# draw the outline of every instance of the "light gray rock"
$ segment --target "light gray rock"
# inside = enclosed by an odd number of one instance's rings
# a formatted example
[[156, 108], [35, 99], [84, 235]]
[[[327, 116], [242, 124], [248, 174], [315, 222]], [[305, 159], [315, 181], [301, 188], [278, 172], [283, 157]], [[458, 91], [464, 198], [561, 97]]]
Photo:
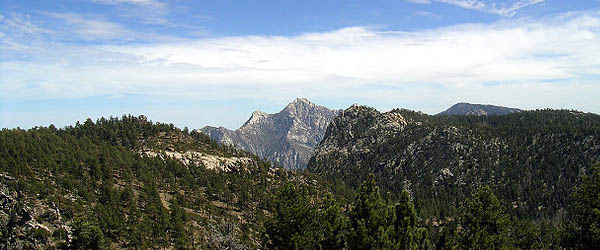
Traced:
[[221, 127], [217, 128], [208, 126], [199, 130], [208, 135], [214, 140], [222, 144], [231, 145], [255, 154], [274, 163], [289, 169], [305, 169], [314, 149], [322, 139], [329, 124], [337, 115], [340, 111], [313, 104], [305, 98], [297, 98], [278, 113], [270, 114], [259, 111], [253, 112], [250, 118], [238, 129], [234, 131]]

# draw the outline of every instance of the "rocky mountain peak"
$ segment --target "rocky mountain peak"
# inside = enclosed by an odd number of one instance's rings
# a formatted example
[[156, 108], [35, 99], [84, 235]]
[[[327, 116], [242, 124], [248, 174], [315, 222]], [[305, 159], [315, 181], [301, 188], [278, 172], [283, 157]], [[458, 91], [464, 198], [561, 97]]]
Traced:
[[375, 116], [379, 114], [379, 111], [371, 107], [366, 106], [357, 104], [354, 104], [342, 112], [341, 116], [352, 118], [368, 116]]
[[314, 148], [322, 139], [329, 124], [337, 115], [339, 111], [317, 105], [304, 98], [297, 98], [290, 103], [281, 111], [274, 114], [269, 114], [259, 111], [255, 111], [244, 125], [237, 130], [218, 131], [211, 127], [204, 127], [201, 131], [220, 143], [232, 145], [255, 154], [287, 168], [304, 168], [312, 154]]
[[308, 99], [304, 98], [296, 98], [296, 99], [287, 105], [282, 111], [283, 112], [287, 113], [293, 116], [304, 116], [314, 110], [319, 108], [321, 106], [318, 106], [309, 101]]
[[269, 114], [266, 113], [258, 110], [253, 112], [250, 118], [246, 121], [242, 127], [245, 127], [250, 125], [259, 123], [261, 119], [263, 119], [268, 118]]

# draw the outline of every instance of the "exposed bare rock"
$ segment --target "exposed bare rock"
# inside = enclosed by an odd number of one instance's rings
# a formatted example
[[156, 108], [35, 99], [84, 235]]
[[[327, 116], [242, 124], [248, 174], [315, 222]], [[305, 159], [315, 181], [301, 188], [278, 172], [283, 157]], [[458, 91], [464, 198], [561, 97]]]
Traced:
[[312, 153], [317, 144], [321, 141], [328, 125], [335, 117], [339, 111], [329, 109], [312, 103], [304, 98], [299, 98], [287, 105], [281, 112], [274, 114], [269, 114], [256, 110], [251, 116], [239, 129], [232, 131], [222, 127], [205, 127], [200, 130], [219, 143], [234, 146], [238, 148], [255, 154], [261, 157], [286, 168], [295, 169], [301, 169], [305, 168]]
[[203, 166], [208, 169], [224, 172], [228, 172], [239, 168], [243, 166], [247, 166], [253, 164], [253, 160], [248, 157], [234, 157], [236, 156], [226, 157], [217, 155], [213, 155], [205, 153], [194, 151], [187, 151], [182, 153], [175, 151], [164, 151], [160, 152], [158, 151], [146, 150], [139, 153], [151, 157], [159, 157], [163, 158], [167, 157], [175, 159], [180, 161], [184, 164], [188, 166], [194, 164]]

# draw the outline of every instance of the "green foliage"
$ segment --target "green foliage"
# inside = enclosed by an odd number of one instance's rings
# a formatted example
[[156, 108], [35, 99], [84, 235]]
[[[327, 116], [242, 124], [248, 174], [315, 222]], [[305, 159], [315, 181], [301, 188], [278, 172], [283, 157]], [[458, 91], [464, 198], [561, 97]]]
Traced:
[[330, 194], [321, 199], [310, 195], [305, 188], [295, 186], [290, 183], [286, 184], [277, 194], [274, 199], [274, 213], [272, 221], [268, 222], [266, 226], [266, 247], [270, 249], [426, 249], [430, 248], [427, 230], [419, 226], [419, 219], [407, 192], [403, 193], [403, 198], [399, 203], [393, 204], [388, 200], [383, 200], [372, 174], [369, 179], [362, 184], [357, 196], [347, 215]]
[[300, 187], [288, 182], [275, 195], [273, 201], [273, 219], [266, 224], [266, 244], [269, 249], [340, 249], [344, 246], [347, 222], [345, 217], [342, 216], [340, 207], [331, 196], [327, 196], [324, 200], [318, 200], [312, 197], [306, 187]]
[[390, 227], [391, 210], [389, 209], [388, 205], [381, 197], [379, 188], [376, 184], [373, 175], [369, 175], [369, 178], [361, 185], [356, 199], [353, 205], [349, 215], [352, 227], [351, 237], [349, 243], [351, 249], [391, 249], [393, 245], [392, 239], [390, 239], [392, 227]]
[[[195, 131], [180, 130], [169, 124], [154, 123], [141, 116], [124, 116], [120, 118], [101, 118], [94, 122], [90, 120], [63, 129], [38, 127], [29, 130], [15, 129], [4, 129], [0, 131], [0, 174], [8, 176], [11, 181], [0, 176], [0, 188], [7, 188], [19, 196], [19, 202], [59, 215], [39, 219], [44, 225], [51, 225], [51, 229], [74, 225], [76, 216], [84, 214], [93, 225], [82, 225], [82, 244], [96, 238], [87, 237], [91, 229], [100, 229], [104, 246], [140, 249], [158, 247], [185, 249], [209, 247], [206, 242], [213, 220], [233, 221], [235, 217], [242, 216], [244, 223], [233, 223], [234, 231], [244, 233], [236, 236], [239, 247], [255, 246], [267, 216], [253, 216], [271, 208], [268, 204], [273, 190], [286, 180], [296, 178], [299, 174], [281, 170], [274, 170], [269, 163], [247, 153], [228, 147], [218, 145], [206, 136]], [[165, 156], [150, 157], [142, 153], [148, 150], [161, 154], [166, 150], [182, 152], [193, 150], [199, 153], [224, 157], [247, 157], [251, 162], [238, 164], [227, 173], [208, 169], [200, 163], [187, 164]], [[67, 243], [67, 238], [60, 229], [54, 229], [52, 241], [45, 241], [46, 245], [63, 246]], [[31, 231], [30, 239], [41, 238], [41, 231]], [[17, 231], [1, 231], [2, 235], [19, 235]]]
[[105, 241], [104, 236], [101, 229], [97, 225], [93, 224], [85, 218], [81, 218], [75, 225], [73, 229], [73, 239], [71, 243], [71, 248], [74, 249], [90, 250], [105, 249]]
[[375, 182], [374, 175], [370, 174], [368, 178], [361, 186], [355, 202], [350, 213], [350, 219], [352, 227], [351, 235], [349, 243], [351, 249], [426, 249], [430, 247], [427, 230], [419, 226], [419, 219], [410, 198], [409, 194], [406, 190], [402, 191], [399, 203], [394, 204], [389, 200], [383, 200], [378, 187]]
[[[600, 166], [596, 164], [573, 195], [572, 224], [565, 226], [563, 232], [567, 236], [560, 240], [557, 221], [530, 221], [527, 213], [515, 216], [523, 220], [511, 222], [500, 201], [520, 196], [520, 201], [541, 199], [540, 203], [531, 203], [525, 210], [540, 211], [538, 205], [560, 207], [569, 200], [567, 184], [582, 171], [583, 161], [562, 160], [560, 156], [535, 159], [541, 162], [514, 185], [510, 178], [523, 173], [504, 166], [504, 172], [492, 171], [487, 167], [467, 168], [467, 181], [478, 183], [502, 180], [508, 187], [493, 187], [500, 199], [487, 187], [478, 189], [459, 211], [455, 205], [466, 198], [461, 194], [472, 188], [445, 180], [434, 180], [417, 174], [431, 165], [417, 166], [417, 160], [391, 177], [383, 174], [369, 175], [367, 170], [361, 168], [346, 172], [354, 177], [350, 183], [366, 180], [355, 190], [347, 187], [345, 181], [325, 182], [310, 174], [271, 169], [269, 164], [249, 154], [215, 144], [204, 135], [149, 121], [144, 117], [125, 116], [121, 118], [99, 119], [63, 129], [47, 128], [0, 130], [0, 175], [2, 188], [19, 195], [18, 203], [23, 205], [10, 214], [24, 213], [1, 230], [2, 236], [22, 234], [10, 228], [31, 219], [24, 208], [26, 204], [40, 204], [40, 208], [51, 210], [48, 216], [35, 218], [55, 231], [31, 230], [25, 236], [49, 247], [68, 247], [68, 236], [62, 225], [71, 226], [74, 230], [70, 247], [77, 249], [124, 248], [133, 249], [162, 248], [189, 249], [219, 247], [237, 249], [255, 248], [259, 244], [272, 249], [428, 249], [432, 238], [439, 248], [502, 249], [514, 247], [524, 249], [555, 249], [562, 245], [578, 249], [590, 249], [598, 245]], [[229, 172], [219, 172], [208, 169], [201, 164], [188, 164], [166, 157], [148, 157], [138, 152], [148, 150], [190, 150], [222, 156], [249, 157], [253, 162]], [[558, 147], [554, 141], [564, 145], [573, 137], [583, 137], [594, 128], [583, 129], [577, 124], [567, 124], [567, 136], [540, 140], [534, 147], [548, 154]], [[456, 118], [458, 125], [485, 121], [500, 131], [488, 131], [477, 136], [499, 136], [507, 131], [518, 132], [493, 118]], [[373, 163], [385, 153], [402, 151], [385, 145], [376, 150], [376, 155], [359, 159]], [[562, 130], [545, 124], [541, 130], [532, 130], [518, 136]], [[430, 164], [444, 165], [445, 149], [431, 155], [436, 160]], [[410, 194], [403, 189], [405, 180], [421, 178], [425, 186], [412, 182]], [[434, 227], [420, 219], [419, 215], [431, 220], [445, 221], [440, 227]], [[512, 122], [529, 124], [528, 116], [512, 118]], [[424, 114], [405, 114], [406, 119], [424, 119]], [[392, 192], [384, 198], [376, 182]], [[556, 197], [539, 196], [543, 190], [551, 190]], [[529, 161], [517, 152], [512, 160]], [[576, 161], [573, 167], [561, 169], [561, 165]], [[265, 232], [265, 242], [257, 240], [261, 232]], [[552, 180], [556, 180], [556, 186], [543, 187]], [[534, 184], [528, 188], [522, 188], [526, 180]], [[582, 116], [583, 124], [591, 124], [590, 119]], [[456, 224], [446, 223], [447, 219], [457, 219]], [[429, 134], [430, 130], [424, 129], [415, 133]], [[549, 159], [556, 160], [561, 164], [548, 164]], [[484, 153], [477, 159], [486, 159]]]
[[591, 167], [591, 175], [583, 177], [581, 185], [576, 190], [573, 195], [574, 201], [574, 208], [572, 212], [572, 217], [574, 225], [568, 229], [566, 240], [565, 244], [570, 247], [580, 249], [591, 249], [600, 246], [600, 163], [597, 163]]
[[514, 221], [511, 230], [511, 236], [513, 239], [515, 248], [522, 249], [562, 249], [560, 240], [561, 240], [559, 228], [549, 223], [543, 222], [539, 223], [535, 223], [526, 220]]
[[171, 202], [170, 209], [170, 221], [172, 237], [174, 240], [176, 250], [177, 249], [188, 249], [192, 246], [185, 225], [188, 220], [188, 216], [182, 205], [184, 203], [184, 199], [182, 196], [178, 195], [176, 199]]
[[[309, 164], [308, 170], [329, 179], [337, 180], [357, 189], [370, 173], [375, 173], [375, 178], [384, 193], [389, 191], [394, 199], [399, 199], [402, 189], [409, 183], [416, 207], [422, 216], [428, 218], [450, 218], [458, 215], [457, 207], [480, 185], [488, 185], [495, 190], [495, 196], [510, 205], [505, 212], [519, 219], [550, 220], [558, 221], [569, 206], [572, 190], [579, 181], [580, 173], [592, 163], [600, 160], [600, 115], [567, 110], [542, 110], [528, 111], [502, 116], [432, 116], [408, 110], [394, 110], [384, 113], [365, 107], [354, 107], [344, 112], [330, 126], [326, 137]], [[396, 127], [402, 119], [408, 124]]]
[[430, 243], [428, 237], [428, 231], [424, 228], [419, 227], [417, 214], [413, 204], [410, 199], [409, 193], [405, 190], [403, 190], [400, 196], [399, 202], [394, 207], [395, 216], [394, 221], [394, 239], [397, 239], [394, 249], [423, 249], [429, 247]]
[[460, 223], [462, 230], [459, 234], [458, 245], [463, 249], [511, 249], [512, 243], [509, 234], [509, 218], [505, 212], [499, 201], [493, 193], [489, 186], [485, 186], [480, 188], [472, 194], [471, 198], [467, 199], [461, 210]]

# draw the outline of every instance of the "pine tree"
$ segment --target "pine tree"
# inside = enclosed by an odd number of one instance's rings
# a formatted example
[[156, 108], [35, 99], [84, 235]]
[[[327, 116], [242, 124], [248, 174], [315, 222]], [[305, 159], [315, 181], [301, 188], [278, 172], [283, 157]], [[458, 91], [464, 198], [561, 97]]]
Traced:
[[403, 190], [400, 196], [400, 201], [394, 207], [394, 239], [397, 241], [394, 248], [397, 249], [425, 249], [429, 247], [428, 233], [426, 229], [418, 226], [418, 219], [416, 211], [412, 202], [411, 202], [409, 193], [405, 190]]
[[312, 205], [309, 195], [301, 188], [295, 186], [288, 182], [276, 194], [273, 199], [273, 218], [266, 223], [266, 244], [268, 249], [313, 249], [317, 248], [316, 243], [315, 217], [316, 211]]
[[71, 249], [83, 249], [88, 250], [105, 249], [105, 243], [104, 236], [101, 229], [96, 225], [91, 222], [86, 218], [81, 218], [76, 221], [74, 226], [73, 233], [73, 239], [71, 243]]
[[319, 249], [347, 249], [347, 241], [349, 226], [349, 221], [347, 216], [343, 212], [340, 206], [330, 193], [328, 194], [323, 201], [319, 215], [319, 224], [321, 228], [321, 238], [319, 242]]
[[572, 213], [572, 217], [575, 224], [572, 230], [570, 239], [567, 239], [567, 244], [578, 249], [592, 249], [600, 246], [600, 163], [597, 163], [591, 167], [591, 175], [583, 177], [581, 186], [576, 189], [573, 196], [575, 203], [574, 209]]
[[349, 240], [349, 245], [350, 249], [391, 249], [393, 245], [392, 239], [389, 238], [393, 229], [390, 225], [389, 221], [391, 211], [386, 203], [381, 196], [379, 188], [376, 184], [373, 174], [369, 174], [368, 178], [360, 187], [359, 192], [350, 212], [350, 218], [352, 229]]
[[509, 249], [511, 246], [511, 241], [509, 235], [509, 219], [499, 201], [489, 186], [484, 186], [475, 191], [467, 201], [463, 205], [460, 217], [460, 225], [463, 230], [458, 232], [459, 236], [458, 244], [461, 249]]
[[171, 230], [170, 230], [172, 234], [171, 238], [173, 238], [175, 242], [175, 249], [190, 249], [190, 240], [188, 236], [187, 232], [185, 228], [185, 224], [188, 218], [185, 211], [181, 205], [183, 198], [179, 194], [176, 199], [173, 199], [170, 205], [170, 220]]

